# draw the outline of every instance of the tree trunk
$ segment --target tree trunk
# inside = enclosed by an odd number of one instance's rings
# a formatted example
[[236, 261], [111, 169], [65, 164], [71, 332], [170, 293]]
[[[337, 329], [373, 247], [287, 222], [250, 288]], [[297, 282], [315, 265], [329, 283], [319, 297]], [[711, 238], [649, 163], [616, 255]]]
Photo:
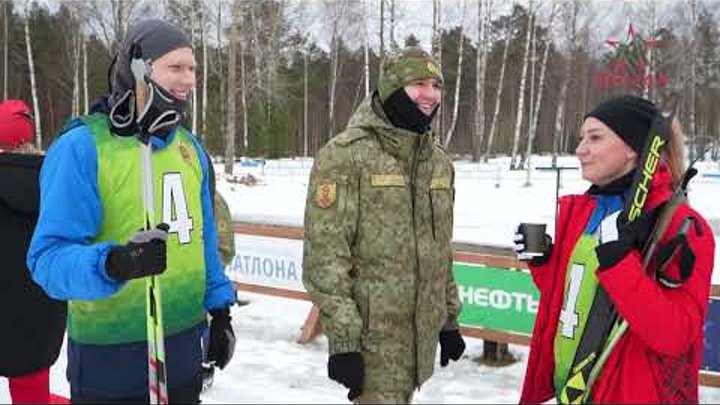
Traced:
[[[551, 39], [548, 37], [545, 42], [545, 47], [541, 63], [539, 83], [537, 91], [537, 99], [534, 103], [533, 112], [531, 116], [530, 128], [525, 157], [525, 163], [527, 172], [526, 179], [526, 186], [530, 186], [531, 166], [531, 159], [539, 121], [540, 111], [542, 104], [546, 73], [547, 63], [551, 46]], [[553, 4], [548, 26], [551, 31], [552, 29], [557, 5]]]
[[[198, 112], [197, 103], [197, 92], [195, 88], [191, 93], [191, 113], [192, 117], [191, 126], [191, 131], [193, 134], [197, 134], [197, 110]], [[197, 10], [193, 9], [191, 3], [190, 18], [191, 31], [190, 34], [191, 38], [190, 39], [193, 49], [197, 49], [195, 45], [197, 36], [196, 31], [197, 20], [196, 19], [196, 14]]]
[[696, 115], [696, 95], [697, 75], [696, 71], [697, 45], [697, 0], [690, 0], [691, 26], [693, 29], [693, 34], [691, 39], [690, 60], [690, 84], [689, 109], [688, 113], [689, 119], [688, 123], [690, 148], [688, 152], [690, 161], [693, 161], [695, 157], [696, 142], [697, 138]]
[[200, 31], [202, 51], [203, 55], [202, 60], [202, 95], [201, 128], [200, 135], [196, 134], [200, 140], [207, 135], [207, 114], [208, 92], [207, 88], [209, 73], [207, 46], [205, 8], [200, 13], [201, 24], [200, 25]]
[[385, 0], [380, 0], [380, 27], [379, 31], [380, 47], [380, 56], [381, 64], [385, 57], [385, 47], [384, 36], [385, 14]]
[[304, 51], [304, 86], [303, 109], [303, 156], [306, 157], [308, 156], [308, 143], [309, 141], [308, 132], [308, 70], [309, 58], [307, 46]]
[[88, 58], [87, 47], [87, 42], [83, 35], [82, 40], [83, 67], [83, 91], [84, 107], [83, 114], [87, 115], [89, 112], [89, 99], [88, 76], [88, 63], [87, 56]]
[[362, 0], [362, 33], [363, 51], [364, 63], [363, 67], [364, 81], [364, 98], [368, 97], [370, 93], [369, 61], [369, 49], [368, 45], [367, 24], [367, 9], [366, 4], [367, 0]]
[[568, 40], [569, 58], [566, 66], [559, 96], [558, 106], [556, 111], [555, 122], [555, 128], [553, 136], [553, 144], [552, 167], [557, 167], [557, 157], [559, 153], [564, 132], [565, 113], [567, 98], [567, 92], [573, 68], [573, 64], [576, 51], [576, 32], [578, 8], [579, 0], [573, 0], [569, 6], [572, 7], [570, 16], [569, 29], [570, 34]]
[[[475, 124], [473, 140], [473, 153], [472, 162], [478, 162], [482, 153], [482, 146], [484, 141], [485, 129], [485, 78], [487, 66], [487, 28], [490, 18], [490, 14], [491, 0], [478, 0], [478, 41], [476, 57], [476, 98], [474, 124]], [[483, 12], [483, 2], [485, 2], [484, 13]]]
[[[442, 0], [433, 0], [433, 40], [432, 51], [441, 72], [443, 71], [442, 62]], [[444, 106], [443, 100], [444, 96], [444, 92], [442, 93], [439, 109], [433, 122], [433, 132], [437, 134], [437, 142], [440, 143], [443, 134]]]
[[[462, 80], [462, 68], [464, 44], [464, 28], [461, 19], [460, 32], [460, 38], [458, 48], [458, 53], [457, 76], [455, 85], [453, 111], [450, 127], [447, 132], [444, 143], [444, 147], [448, 150], [457, 123], [459, 108], [459, 99]], [[465, 14], [464, 0], [461, 0], [461, 5], [462, 15]]]
[[390, 33], [390, 46], [392, 51], [394, 52], [398, 50], [398, 45], [395, 38], [396, 17], [395, 12], [395, 0], [390, 0], [390, 25], [389, 29]]
[[29, 7], [26, 6], [26, 14], [24, 24], [24, 29], [28, 64], [33, 104], [33, 112], [34, 116], [36, 137], [35, 142], [35, 146], [38, 148], [42, 148], [42, 135], [41, 118], [38, 94], [36, 82], [35, 69], [32, 48], [29, 22], [30, 18]]
[[235, 4], [231, 4], [231, 15], [228, 39], [229, 40], [228, 51], [228, 72], [227, 91], [228, 103], [226, 136], [225, 155], [225, 173], [232, 176], [235, 156], [235, 134], [236, 94], [237, 90], [236, 85], [236, 51], [235, 47], [237, 38], [237, 27], [238, 23], [237, 12]]
[[331, 68], [330, 77], [328, 113], [328, 123], [327, 140], [334, 136], [335, 130], [335, 103], [337, 83], [337, 79], [339, 67], [339, 41], [340, 41], [338, 29], [339, 24], [344, 12], [346, 4], [346, 0], [340, 0], [340, 4], [333, 7], [339, 7], [333, 18], [331, 42]]
[[[647, 52], [647, 64], [645, 67], [643, 85], [643, 98], [649, 99], [654, 96], [651, 83], [647, 81], [647, 77], [655, 77], [654, 70], [655, 72], [654, 61], [654, 52], [653, 50], [654, 46], [649, 46]], [[657, 28], [656, 5], [654, 0], [649, 0], [648, 5], [650, 8], [650, 31], [648, 36], [650, 40], [653, 40]]]
[[71, 116], [75, 117], [79, 115], [80, 105], [80, 70], [81, 66], [80, 59], [80, 31], [78, 28], [78, 32], [73, 33], [71, 42], [72, 46], [73, 64], [73, 85], [72, 108]]
[[519, 168], [518, 150], [524, 115], [525, 89], [527, 78], [527, 74], [529, 62], [529, 54], [532, 37], [533, 27], [534, 22], [533, 19], [534, 15], [532, 11], [532, 0], [530, 0], [527, 30], [525, 51], [523, 59], [523, 64], [520, 84], [518, 94], [518, 103], [516, 119], [511, 156], [510, 170], [520, 169]]
[[[242, 110], [243, 124], [242, 141], [243, 153], [247, 153], [249, 145], [249, 130], [248, 119], [247, 96], [246, 65], [246, 61], [245, 54], [247, 46], [244, 29], [240, 29], [239, 32], [240, 57], [241, 89], [241, 96]], [[245, 16], [245, 5], [241, 3], [241, 16], [240, 21], [243, 21]]]
[[512, 22], [508, 27], [505, 40], [502, 60], [500, 73], [498, 81], [498, 89], [496, 93], [496, 99], [490, 131], [488, 137], [488, 144], [482, 161], [487, 162], [490, 154], [492, 153], [492, 148], [495, 135], [497, 128], [497, 123], [499, 116], [500, 107], [503, 89], [503, 84], [507, 63], [508, 51], [512, 34]]

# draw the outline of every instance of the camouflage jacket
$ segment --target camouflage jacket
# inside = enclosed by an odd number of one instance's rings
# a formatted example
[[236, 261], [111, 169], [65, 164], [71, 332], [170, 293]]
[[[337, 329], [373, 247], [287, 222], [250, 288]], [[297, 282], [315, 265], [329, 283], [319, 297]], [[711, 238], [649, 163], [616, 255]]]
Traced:
[[328, 338], [330, 354], [355, 351], [361, 351], [365, 364], [365, 389], [381, 391], [412, 390], [432, 375], [439, 333], [443, 327], [457, 327], [456, 319], [460, 309], [459, 297], [451, 268], [452, 258], [451, 244], [454, 194], [454, 172], [451, 160], [433, 141], [431, 133], [420, 135], [391, 126], [378, 104], [376, 95], [365, 100], [352, 117], [346, 130], [335, 137], [317, 153], [312, 171], [306, 204], [303, 282], [313, 301], [320, 308], [321, 320]]
[[228, 266], [231, 262], [235, 255], [235, 249], [234, 230], [232, 216], [229, 208], [226, 202], [220, 193], [216, 191], [214, 195], [214, 211], [217, 233], [218, 243], [218, 247], [223, 266]]

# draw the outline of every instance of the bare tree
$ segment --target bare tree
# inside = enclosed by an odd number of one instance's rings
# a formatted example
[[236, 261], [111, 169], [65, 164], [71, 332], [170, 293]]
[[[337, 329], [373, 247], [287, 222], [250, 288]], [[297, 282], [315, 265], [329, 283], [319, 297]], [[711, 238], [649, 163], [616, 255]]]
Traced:
[[331, 25], [331, 64], [330, 81], [328, 103], [328, 123], [327, 140], [335, 134], [335, 102], [339, 68], [339, 49], [341, 38], [340, 27], [341, 21], [345, 13], [347, 5], [347, 0], [329, 0], [332, 2], [326, 4], [326, 8], [331, 10], [332, 19], [330, 23]]
[[396, 18], [396, 5], [395, 0], [388, 0], [390, 3], [390, 25], [389, 29], [390, 33], [390, 46], [393, 51], [395, 51], [399, 48], [395, 38]]
[[518, 149], [523, 120], [525, 101], [525, 89], [527, 78], [529, 59], [529, 53], [531, 45], [534, 28], [534, 16], [532, 0], [530, 0], [526, 39], [526, 45], [523, 60], [523, 64], [520, 84], [518, 94], [518, 103], [515, 127], [511, 156], [510, 170], [519, 169]]
[[[442, 64], [443, 66], [442, 53], [442, 0], [433, 0], [433, 17], [432, 40], [432, 53], [438, 64], [440, 71], [443, 71]], [[437, 141], [440, 141], [439, 137], [442, 136], [443, 129], [444, 111], [443, 104], [441, 95], [441, 100], [437, 117], [433, 122], [433, 132], [439, 135]]]
[[36, 147], [42, 148], [42, 131], [40, 110], [38, 94], [36, 80], [34, 59], [33, 56], [29, 20], [30, 22], [29, 1], [26, 5], [26, 14], [24, 20], [24, 28], [29, 74], [31, 86], [31, 92], [32, 96], [36, 138], [35, 143]]
[[207, 11], [204, 7], [200, 12], [200, 36], [202, 52], [202, 93], [201, 130], [201, 134], [197, 136], [202, 139], [202, 137], [207, 136], [207, 122], [208, 82], [209, 74], [207, 44], [207, 34], [206, 17]]
[[692, 30], [690, 53], [690, 61], [689, 65], [690, 75], [689, 91], [690, 90], [688, 114], [689, 119], [688, 124], [690, 140], [689, 156], [691, 160], [695, 158], [695, 142], [697, 138], [696, 113], [696, 98], [697, 76], [697, 0], [690, 0], [689, 4]]
[[[191, 0], [190, 5], [191, 5], [190, 16], [190, 29], [191, 43], [195, 49], [195, 45], [197, 38], [197, 34], [196, 30], [197, 26], [197, 13], [199, 8], [192, 7], [192, 0]], [[191, 114], [192, 118], [191, 125], [191, 130], [193, 134], [197, 134], [197, 109], [197, 91], [191, 91]]]
[[[549, 35], [545, 41], [545, 46], [541, 63], [540, 79], [537, 92], [537, 98], [534, 102], [530, 119], [530, 129], [528, 133], [527, 149], [525, 155], [525, 164], [527, 172], [525, 185], [530, 187], [531, 167], [531, 160], [540, 114], [539, 114], [543, 98], [546, 74], [547, 63], [551, 47], [551, 38]], [[552, 31], [557, 4], [553, 3], [548, 25], [550, 31]]]
[[385, 59], [385, 44], [384, 37], [385, 15], [385, 0], [380, 0], [380, 19], [379, 30], [380, 52], [380, 59], [383, 60]]
[[83, 36], [82, 46], [83, 68], [83, 91], [84, 105], [83, 114], [89, 114], [89, 99], [88, 76], [88, 61], [87, 42]]
[[364, 84], [364, 97], [367, 98], [370, 93], [369, 60], [369, 51], [367, 29], [367, 13], [366, 4], [367, 0], [361, 0], [362, 4], [362, 32], [363, 54], [364, 62], [363, 66]]
[[[649, 0], [647, 4], [650, 16], [650, 25], [649, 36], [654, 36], [656, 32], [657, 26], [656, 1]], [[654, 55], [653, 46], [650, 46], [647, 52], [647, 63], [645, 67], [645, 78], [650, 77], [655, 77]], [[643, 97], [647, 99], [652, 97], [651, 90], [652, 85], [647, 80], [643, 80]]]
[[[242, 141], [243, 151], [247, 151], [249, 144], [249, 133], [248, 116], [247, 95], [246, 66], [246, 59], [245, 55], [246, 49], [246, 39], [245, 30], [242, 29], [238, 30], [239, 36], [240, 54], [241, 94], [243, 124]], [[240, 8], [241, 17], [240, 21], [244, 20], [246, 8], [245, 3], [241, 3]]]
[[472, 162], [478, 162], [482, 152], [482, 145], [484, 141], [485, 129], [485, 80], [488, 56], [487, 43], [487, 28], [489, 24], [491, 14], [490, 10], [491, 6], [491, 0], [478, 0], [478, 40], [476, 58], [476, 98], [474, 119], [473, 154]]
[[143, 0], [110, 0], [102, 1], [74, 2], [75, 10], [80, 11], [95, 32], [104, 44], [109, 55], [114, 55], [117, 49], [134, 18], [139, 15], [146, 16], [150, 14], [150, 4], [143, 4]]
[[567, 33], [568, 53], [568, 60], [566, 64], [561, 86], [555, 118], [555, 124], [553, 138], [553, 145], [552, 166], [557, 167], [557, 157], [564, 131], [564, 124], [567, 96], [567, 92], [573, 67], [574, 56], [577, 48], [576, 36], [577, 28], [577, 21], [579, 6], [579, 0], [574, 0], [563, 5], [565, 12], [565, 32]]
[[499, 75], [494, 110], [490, 130], [488, 137], [488, 144], [484, 154], [483, 161], [487, 162], [488, 158], [491, 153], [495, 134], [497, 130], [497, 126], [503, 89], [503, 85], [507, 62], [508, 52], [510, 45], [510, 40], [512, 36], [512, 21], [509, 21], [505, 38], [503, 54], [500, 73]]
[[[459, 33], [460, 38], [459, 40], [458, 51], [457, 74], [454, 92], [454, 100], [452, 117], [450, 126], [446, 134], [444, 142], [444, 146], [447, 150], [449, 146], [457, 123], [460, 98], [460, 91], [462, 80], [462, 69], [464, 45], [464, 28], [463, 19], [461, 18]], [[464, 16], [466, 11], [464, 0], [460, 0], [461, 15]]]
[[227, 125], [225, 136], [225, 161], [224, 170], [227, 175], [232, 175], [235, 157], [235, 138], [236, 128], [235, 123], [237, 82], [236, 84], [236, 48], [238, 19], [237, 12], [237, 8], [234, 3], [231, 7], [231, 18], [228, 38], [229, 42], [228, 49], [228, 80], [227, 84], [228, 88], [227, 93], [228, 100]]

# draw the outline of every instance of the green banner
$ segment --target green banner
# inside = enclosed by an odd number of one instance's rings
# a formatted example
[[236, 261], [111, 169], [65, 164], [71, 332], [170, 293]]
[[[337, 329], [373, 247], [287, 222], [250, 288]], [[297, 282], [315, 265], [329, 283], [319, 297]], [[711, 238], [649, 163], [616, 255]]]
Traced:
[[464, 326], [487, 328], [505, 332], [511, 332], [531, 335], [539, 301], [539, 294], [528, 272], [454, 262], [454, 273], [463, 307], [458, 321]]

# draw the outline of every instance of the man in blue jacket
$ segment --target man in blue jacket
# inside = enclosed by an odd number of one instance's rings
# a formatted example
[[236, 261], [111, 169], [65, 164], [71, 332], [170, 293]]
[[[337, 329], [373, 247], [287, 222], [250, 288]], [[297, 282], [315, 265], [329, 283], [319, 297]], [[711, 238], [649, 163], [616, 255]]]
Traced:
[[[207, 312], [211, 313], [209, 359], [222, 368], [231, 360], [234, 342], [229, 308], [234, 300], [234, 291], [219, 262], [211, 189], [211, 162], [195, 137], [181, 125], [188, 97], [195, 84], [195, 60], [189, 39], [178, 28], [159, 20], [144, 20], [130, 29], [109, 70], [110, 94], [93, 107], [93, 113], [72, 121], [49, 149], [41, 173], [41, 205], [38, 223], [26, 258], [33, 278], [51, 297], [68, 301], [68, 374], [72, 403], [148, 403], [148, 365], [145, 296], [145, 277], [157, 275], [161, 283], [168, 393], [170, 403], [198, 403], [202, 380], [200, 334]], [[141, 143], [139, 136], [149, 136], [156, 219], [157, 229], [142, 231], [146, 223], [143, 202]], [[148, 92], [146, 103], [136, 108], [136, 81], [130, 64], [144, 66]]]

